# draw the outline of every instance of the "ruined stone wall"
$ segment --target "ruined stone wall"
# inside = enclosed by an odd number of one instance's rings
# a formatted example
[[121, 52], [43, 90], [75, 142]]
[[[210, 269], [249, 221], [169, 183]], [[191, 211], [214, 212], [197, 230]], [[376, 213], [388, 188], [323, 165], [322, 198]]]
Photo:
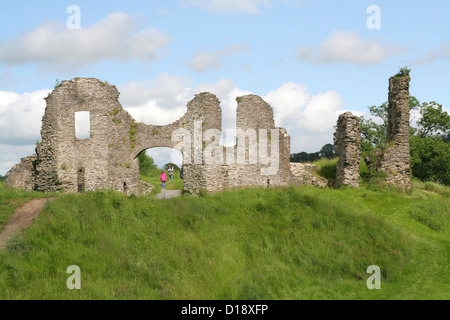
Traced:
[[[47, 106], [42, 122], [42, 140], [37, 149], [38, 164], [36, 168], [37, 172], [36, 189], [43, 191], [52, 191], [61, 190], [72, 192], [111, 189], [128, 192], [136, 191], [139, 186], [139, 172], [138, 161], [134, 159], [131, 152], [133, 143], [130, 132], [134, 119], [123, 109], [118, 101], [119, 93], [115, 87], [96, 79], [78, 78], [70, 81], [65, 81], [46, 98]], [[90, 138], [82, 139], [77, 139], [75, 135], [75, 112], [88, 111], [90, 116]]]
[[361, 135], [358, 121], [354, 115], [350, 112], [347, 112], [339, 116], [337, 123], [337, 128], [334, 137], [334, 143], [339, 159], [336, 168], [336, 177], [335, 186], [339, 188], [344, 185], [357, 188], [359, 187], [359, 179], [360, 177], [359, 168], [361, 153]]
[[17, 189], [21, 189], [27, 191], [31, 191], [34, 189], [35, 179], [35, 172], [34, 168], [36, 159], [37, 159], [36, 154], [25, 158], [22, 158], [20, 163], [15, 165], [11, 170], [7, 173], [5, 183], [5, 187], [10, 188]]
[[274, 124], [273, 108], [260, 97], [253, 95], [248, 95], [238, 98], [236, 126], [237, 136], [237, 144], [233, 149], [227, 148], [225, 152], [229, 152], [235, 157], [227, 156], [226, 159], [227, 163], [235, 163], [222, 169], [223, 175], [228, 178], [228, 182], [223, 182], [229, 188], [234, 188], [260, 186], [266, 187], [277, 186], [287, 186], [290, 182], [290, 137], [283, 128], [276, 128]]
[[388, 119], [387, 142], [385, 146], [375, 152], [366, 159], [369, 168], [378, 172], [387, 185], [393, 186], [401, 190], [406, 191], [411, 188], [410, 153], [410, 128], [409, 123], [410, 119], [409, 90], [410, 77], [408, 76], [394, 76], [389, 79], [389, 92]]
[[298, 163], [290, 163], [291, 179], [291, 184], [300, 185], [310, 185], [315, 187], [326, 188], [328, 187], [328, 180], [318, 177], [311, 172], [317, 168], [317, 165], [312, 164]]

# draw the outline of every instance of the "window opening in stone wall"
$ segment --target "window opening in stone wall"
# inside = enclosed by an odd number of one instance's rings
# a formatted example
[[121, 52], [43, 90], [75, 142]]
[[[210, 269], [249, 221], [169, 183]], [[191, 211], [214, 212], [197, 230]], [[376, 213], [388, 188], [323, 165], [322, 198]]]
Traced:
[[75, 137], [80, 140], [91, 138], [90, 125], [90, 112], [84, 111], [80, 111], [82, 112], [75, 112]]

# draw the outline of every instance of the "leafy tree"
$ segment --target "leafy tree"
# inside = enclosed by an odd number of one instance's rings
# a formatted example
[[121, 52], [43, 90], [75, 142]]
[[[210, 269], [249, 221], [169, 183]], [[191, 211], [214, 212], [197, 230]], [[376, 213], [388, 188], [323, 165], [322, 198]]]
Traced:
[[450, 186], [450, 144], [445, 142], [439, 137], [424, 137], [416, 135], [411, 137], [411, 168], [413, 176], [426, 181], [437, 181]]
[[300, 152], [302, 153], [291, 154], [291, 162], [301, 163], [304, 162], [308, 162], [309, 160], [309, 154], [306, 152]]
[[157, 167], [155, 163], [154, 164], [154, 159], [148, 156], [145, 151], [144, 151], [140, 153], [139, 157], [139, 161], [140, 173], [145, 175], [149, 173], [149, 171]]
[[386, 124], [376, 124], [373, 120], [369, 119], [364, 119], [366, 118], [362, 117], [357, 117], [360, 125], [361, 137], [362, 137], [361, 142], [361, 151], [364, 156], [377, 149], [382, 147], [385, 144], [387, 135], [387, 128]]
[[434, 101], [429, 103], [423, 103], [420, 109], [421, 119], [417, 122], [418, 128], [418, 134], [423, 137], [440, 133], [448, 134], [450, 130], [450, 116], [447, 112], [443, 111], [442, 105], [438, 104]]
[[335, 146], [332, 144], [325, 144], [321, 149], [319, 153], [320, 157], [323, 158], [333, 159], [337, 155], [336, 152]]

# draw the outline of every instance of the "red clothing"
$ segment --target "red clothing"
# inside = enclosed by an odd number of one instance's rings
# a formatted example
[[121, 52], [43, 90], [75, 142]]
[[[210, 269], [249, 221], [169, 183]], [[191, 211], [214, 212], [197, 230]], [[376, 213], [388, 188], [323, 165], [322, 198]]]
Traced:
[[163, 182], [167, 181], [167, 177], [165, 173], [161, 173], [160, 178], [162, 182]]

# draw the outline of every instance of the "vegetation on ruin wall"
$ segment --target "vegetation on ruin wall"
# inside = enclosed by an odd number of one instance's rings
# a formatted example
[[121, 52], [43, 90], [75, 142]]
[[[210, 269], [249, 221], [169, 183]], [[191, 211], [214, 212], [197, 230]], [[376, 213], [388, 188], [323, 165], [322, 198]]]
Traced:
[[[251, 189], [232, 191], [201, 197], [186, 196], [169, 200], [156, 200], [149, 197], [130, 197], [114, 192], [97, 192], [81, 194], [60, 194], [25, 231], [0, 252], [0, 299], [449, 299], [450, 263], [449, 188], [414, 181], [414, 189], [409, 195], [368, 185], [360, 189], [315, 189], [311, 187], [292, 187], [280, 189]], [[368, 290], [366, 269], [371, 265], [379, 265], [382, 271], [381, 290]], [[81, 270], [81, 290], [68, 290], [66, 286], [68, 265], [78, 265]], [[0, 194], [4, 197], [14, 197], [2, 188]]]

